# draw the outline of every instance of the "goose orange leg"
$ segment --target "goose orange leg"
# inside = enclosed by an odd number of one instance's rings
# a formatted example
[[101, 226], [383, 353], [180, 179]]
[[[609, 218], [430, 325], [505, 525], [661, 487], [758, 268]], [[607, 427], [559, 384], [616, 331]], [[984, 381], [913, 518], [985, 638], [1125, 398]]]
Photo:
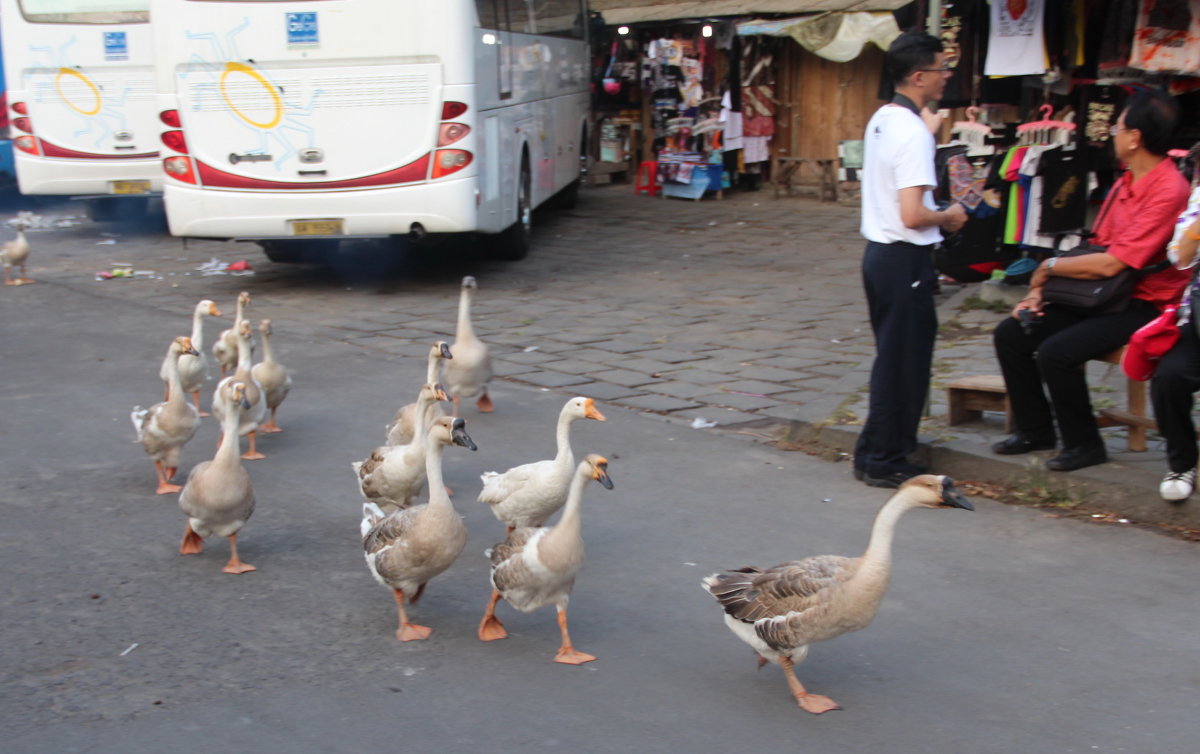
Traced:
[[280, 432], [283, 430], [276, 424], [276, 408], [271, 408], [269, 421], [259, 427], [259, 431], [267, 433], [273, 433]]
[[203, 539], [190, 527], [190, 523], [185, 524], [185, 532], [180, 545], [180, 555], [201, 554], [203, 546]]
[[399, 624], [395, 637], [402, 642], [427, 639], [432, 634], [432, 628], [415, 624], [409, 622], [404, 607], [405, 596], [402, 590], [394, 589], [394, 596], [398, 612]]
[[508, 635], [501, 622], [495, 615], [495, 609], [502, 596], [494, 588], [490, 600], [478, 630], [478, 638], [482, 641], [492, 641], [507, 638]]
[[558, 605], [557, 610], [557, 618], [562, 638], [562, 644], [555, 657], [554, 661], [559, 663], [577, 665], [596, 660], [595, 656], [580, 652], [574, 649], [569, 636], [567, 624], [567, 610], [565, 605]]
[[252, 431], [248, 434], [249, 440], [249, 446], [247, 451], [241, 455], [241, 458], [245, 460], [258, 460], [266, 457], [256, 449], [256, 431]]
[[485, 388], [476, 404], [478, 410], [482, 413], [490, 413], [494, 411], [494, 405]]
[[174, 469], [164, 467], [161, 461], [155, 460], [155, 467], [158, 483], [156, 490], [156, 494], [168, 494], [178, 492], [183, 488], [179, 485], [171, 484], [170, 481], [174, 474]]
[[240, 574], [255, 571], [257, 567], [240, 561], [237, 552], [236, 539], [237, 535], [234, 533], [228, 537], [230, 544], [230, 559], [224, 567], [221, 572], [231, 574]]
[[196, 410], [199, 417], [210, 417], [209, 413], [202, 410], [200, 406], [200, 391], [198, 390], [192, 392], [193, 402]]
[[808, 693], [796, 677], [794, 673], [794, 664], [791, 659], [785, 656], [780, 656], [780, 664], [785, 674], [789, 689], [801, 708], [813, 714], [820, 714], [828, 711], [842, 709], [838, 704], [828, 697]]
[[460, 410], [460, 397], [456, 395], [452, 397], [453, 408], [453, 417], [458, 419]]

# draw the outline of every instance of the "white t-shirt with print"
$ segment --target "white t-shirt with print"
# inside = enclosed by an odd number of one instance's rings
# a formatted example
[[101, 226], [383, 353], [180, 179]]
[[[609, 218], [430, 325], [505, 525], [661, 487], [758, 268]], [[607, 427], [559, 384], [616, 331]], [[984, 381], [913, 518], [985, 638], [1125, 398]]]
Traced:
[[922, 201], [930, 210], [936, 210], [931, 191], [936, 184], [934, 160], [936, 146], [934, 138], [921, 118], [905, 107], [890, 104], [882, 107], [871, 117], [865, 132], [862, 178], [862, 214], [860, 231], [866, 239], [880, 243], [908, 242], [919, 245], [930, 245], [943, 240], [940, 228], [936, 226], [913, 229], [905, 227], [901, 219], [899, 193], [901, 189], [922, 186], [931, 190], [924, 193]]

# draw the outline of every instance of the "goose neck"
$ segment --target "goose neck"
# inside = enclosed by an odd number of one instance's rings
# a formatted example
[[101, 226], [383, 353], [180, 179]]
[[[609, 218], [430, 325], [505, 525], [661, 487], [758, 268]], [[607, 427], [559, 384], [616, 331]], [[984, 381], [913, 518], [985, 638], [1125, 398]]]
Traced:
[[471, 320], [471, 289], [463, 288], [461, 294], [459, 304], [456, 339], [460, 341], [464, 339], [474, 338], [474, 335]]
[[235, 466], [239, 464], [240, 444], [238, 432], [240, 420], [240, 407], [231, 402], [227, 404], [222, 423], [222, 442], [213, 459], [214, 464], [221, 466]]
[[575, 419], [564, 410], [559, 417], [556, 428], [556, 462], [561, 465], [573, 466], [574, 462], [573, 453], [570, 443], [570, 428]]
[[878, 569], [889, 570], [895, 529], [899, 518], [913, 506], [904, 491], [891, 498], [878, 513], [873, 524], [869, 543], [863, 558], [863, 570], [874, 571]]
[[201, 309], [194, 310], [191, 337], [192, 345], [197, 351], [201, 351], [203, 347], [203, 321], [204, 313]]
[[184, 392], [178, 366], [179, 359], [183, 355], [173, 350], [167, 360], [168, 403], [181, 403], [185, 402], [183, 396]]
[[548, 533], [545, 537], [562, 542], [581, 541], [581, 504], [584, 488], [590, 480], [590, 476], [582, 471], [573, 475], [562, 515], [557, 524]]
[[430, 500], [429, 508], [453, 512], [453, 504], [445, 489], [442, 470], [442, 457], [445, 446], [442, 442], [429, 438], [426, 442], [426, 451], [425, 458], [427, 482]]
[[261, 339], [263, 350], [263, 362], [268, 363], [274, 363], [275, 359], [271, 342], [271, 337], [265, 332], [261, 332]]
[[236, 372], [249, 375], [252, 364], [252, 358], [250, 350], [250, 345], [247, 339], [238, 334], [237, 337], [237, 357]]

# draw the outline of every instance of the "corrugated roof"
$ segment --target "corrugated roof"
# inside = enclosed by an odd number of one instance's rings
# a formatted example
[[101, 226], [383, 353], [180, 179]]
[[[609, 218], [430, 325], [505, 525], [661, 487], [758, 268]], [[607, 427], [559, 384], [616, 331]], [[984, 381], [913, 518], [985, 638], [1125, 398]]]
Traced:
[[663, 0], [590, 0], [589, 7], [593, 10], [601, 12], [606, 24], [612, 25], [675, 20], [680, 19], [771, 14], [799, 14], [829, 11], [891, 11], [908, 4], [913, 0], [718, 0], [706, 2], [674, 2]]

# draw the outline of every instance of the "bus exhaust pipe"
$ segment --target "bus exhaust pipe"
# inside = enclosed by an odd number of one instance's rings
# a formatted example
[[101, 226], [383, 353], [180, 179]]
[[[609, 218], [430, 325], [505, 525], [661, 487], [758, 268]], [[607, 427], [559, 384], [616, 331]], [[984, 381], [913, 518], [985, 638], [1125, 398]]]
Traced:
[[419, 242], [423, 240], [427, 237], [428, 233], [420, 223], [413, 223], [410, 228], [408, 235], [409, 240], [413, 242]]

